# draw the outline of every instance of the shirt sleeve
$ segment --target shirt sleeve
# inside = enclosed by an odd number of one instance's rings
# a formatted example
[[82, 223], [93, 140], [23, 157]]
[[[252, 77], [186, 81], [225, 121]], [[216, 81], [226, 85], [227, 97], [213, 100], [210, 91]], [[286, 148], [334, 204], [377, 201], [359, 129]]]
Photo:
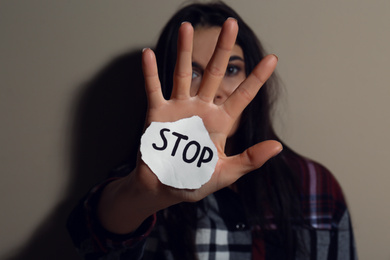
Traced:
[[310, 234], [310, 249], [312, 259], [335, 259], [352, 260], [357, 259], [355, 243], [351, 220], [346, 200], [341, 187], [333, 174], [326, 168], [320, 164], [307, 159], [303, 164], [306, 167], [302, 167], [303, 193], [303, 213], [311, 227]]
[[127, 259], [141, 259], [146, 239], [152, 230], [156, 222], [156, 214], [149, 216], [137, 230], [129, 234], [121, 235], [112, 233], [103, 228], [98, 221], [96, 211], [97, 205], [102, 191], [106, 185], [117, 178], [111, 178], [93, 188], [80, 202], [72, 212], [68, 218], [67, 227], [70, 235], [80, 255], [87, 259], [118, 259], [123, 257]]
[[343, 215], [338, 224], [338, 227], [333, 229], [331, 232], [331, 242], [329, 246], [329, 252], [328, 254], [330, 258], [327, 259], [344, 259], [353, 260], [357, 259], [356, 249], [353, 231], [351, 223], [350, 216], [348, 210], [345, 210]]

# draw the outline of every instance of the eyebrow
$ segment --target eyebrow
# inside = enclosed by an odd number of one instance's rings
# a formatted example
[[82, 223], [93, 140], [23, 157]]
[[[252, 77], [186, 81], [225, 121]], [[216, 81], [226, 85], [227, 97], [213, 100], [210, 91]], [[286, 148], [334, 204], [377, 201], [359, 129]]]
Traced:
[[239, 60], [244, 62], [244, 59], [242, 57], [238, 56], [231, 56], [229, 59], [229, 63], [230, 61]]
[[[229, 62], [237, 60], [244, 62], [244, 59], [242, 57], [238, 56], [234, 55], [236, 56], [232, 56], [229, 58]], [[199, 69], [203, 69], [203, 68], [200, 64], [196, 62], [192, 62], [192, 67], [199, 68]]]

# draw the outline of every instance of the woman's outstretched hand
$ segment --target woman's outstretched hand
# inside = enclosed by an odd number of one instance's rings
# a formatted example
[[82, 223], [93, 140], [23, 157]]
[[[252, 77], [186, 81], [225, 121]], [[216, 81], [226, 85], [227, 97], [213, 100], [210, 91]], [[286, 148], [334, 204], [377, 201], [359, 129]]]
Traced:
[[[268, 55], [256, 66], [252, 72], [222, 104], [214, 104], [214, 97], [225, 74], [231, 51], [235, 43], [238, 30], [236, 19], [228, 19], [223, 26], [215, 50], [204, 72], [201, 84], [195, 97], [190, 95], [190, 89], [192, 78], [192, 61], [193, 29], [190, 23], [183, 23], [179, 30], [177, 58], [173, 80], [174, 84], [170, 100], [164, 100], [158, 75], [156, 59], [152, 50], [146, 48], [143, 52], [142, 63], [145, 81], [145, 85], [148, 101], [148, 108], [145, 126], [149, 126], [153, 122], [171, 122], [196, 115], [201, 117], [207, 130], [218, 151], [219, 159], [211, 179], [199, 189], [192, 190], [182, 189], [176, 189], [162, 184], [155, 175], [141, 159], [138, 160], [136, 169], [126, 177], [106, 188], [103, 194], [99, 209], [99, 215], [104, 226], [114, 232], [121, 233], [130, 232], [140, 225], [145, 218], [159, 210], [184, 201], [197, 201], [214, 192], [233, 183], [243, 175], [262, 166], [267, 160], [276, 155], [282, 150], [281, 143], [274, 141], [264, 141], [249, 148], [240, 154], [232, 156], [226, 156], [225, 151], [226, 140], [234, 124], [246, 106], [250, 103], [266, 80], [272, 75], [277, 63], [277, 58], [273, 55]], [[118, 210], [118, 215], [112, 215]], [[109, 209], [112, 213], [105, 213]]]
[[272, 141], [264, 142], [250, 148], [241, 154], [227, 158], [224, 152], [226, 140], [233, 125], [239, 117], [244, 109], [255, 96], [260, 88], [273, 72], [278, 59], [273, 55], [266, 56], [247, 78], [223, 104], [217, 106], [213, 103], [215, 95], [225, 74], [231, 51], [235, 44], [238, 27], [237, 22], [233, 19], [228, 19], [223, 26], [215, 51], [205, 70], [201, 85], [196, 96], [190, 96], [190, 89], [192, 77], [192, 59], [193, 27], [188, 23], [183, 23], [179, 31], [179, 35], [177, 59], [174, 75], [174, 83], [173, 90], [170, 100], [165, 100], [162, 94], [160, 82], [158, 76], [156, 60], [152, 50], [146, 49], [143, 54], [143, 68], [149, 105], [146, 126], [153, 122], [170, 122], [196, 115], [201, 117], [218, 151], [219, 160], [215, 171], [210, 181], [198, 190], [177, 190], [169, 188], [176, 195], [178, 200], [195, 201], [219, 189], [231, 184], [244, 174], [259, 167], [267, 160], [281, 150], [281, 146], [278, 142]]

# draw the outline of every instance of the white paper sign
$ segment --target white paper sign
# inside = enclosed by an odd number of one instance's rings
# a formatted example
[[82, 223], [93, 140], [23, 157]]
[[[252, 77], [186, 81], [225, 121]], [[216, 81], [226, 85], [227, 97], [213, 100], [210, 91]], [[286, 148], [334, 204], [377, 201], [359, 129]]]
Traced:
[[179, 120], [175, 122], [152, 122], [141, 138], [141, 146], [140, 148], [142, 159], [149, 167], [163, 184], [182, 189], [195, 189], [199, 188], [204, 184], [209, 181], [215, 169], [218, 158], [217, 150], [210, 138], [201, 118], [197, 116], [192, 117]]

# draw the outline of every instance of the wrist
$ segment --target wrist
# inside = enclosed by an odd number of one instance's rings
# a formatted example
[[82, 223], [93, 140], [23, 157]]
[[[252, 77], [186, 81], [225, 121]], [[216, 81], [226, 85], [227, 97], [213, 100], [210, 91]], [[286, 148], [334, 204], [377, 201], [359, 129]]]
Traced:
[[113, 233], [122, 234], [130, 233], [134, 231], [149, 217], [161, 209], [165, 208], [162, 200], [155, 188], [152, 188], [139, 179], [139, 175], [135, 170], [125, 177], [121, 178], [110, 183], [103, 190], [99, 201], [97, 214], [101, 224], [104, 228]]

